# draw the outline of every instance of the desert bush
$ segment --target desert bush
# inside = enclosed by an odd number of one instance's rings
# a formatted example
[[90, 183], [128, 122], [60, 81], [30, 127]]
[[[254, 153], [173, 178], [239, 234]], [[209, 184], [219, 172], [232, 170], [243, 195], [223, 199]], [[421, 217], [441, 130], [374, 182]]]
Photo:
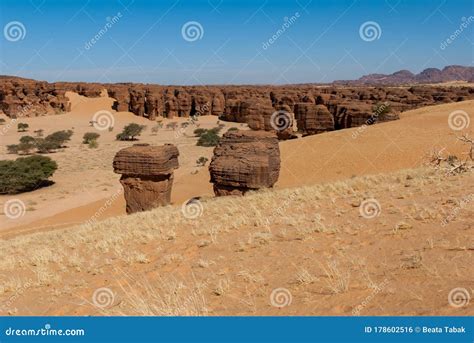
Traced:
[[178, 127], [178, 123], [176, 122], [171, 122], [167, 124], [166, 127], [167, 129], [171, 129], [174, 130]]
[[97, 140], [100, 136], [101, 135], [95, 132], [88, 132], [83, 135], [83, 144], [88, 144], [92, 141], [97, 141]]
[[57, 163], [48, 157], [42, 156], [32, 156], [19, 158], [13, 161], [0, 161], [0, 194], [14, 194], [32, 190], [43, 186], [48, 182], [48, 178], [51, 177], [57, 168]]
[[65, 142], [69, 141], [72, 135], [73, 135], [73, 131], [71, 130], [62, 130], [53, 133], [45, 137], [45, 140], [49, 142], [54, 143], [58, 146], [56, 147], [59, 148], [63, 146]]
[[11, 145], [7, 145], [7, 149], [8, 153], [13, 154], [18, 154], [19, 150], [18, 151], [19, 144], [13, 144]]
[[45, 138], [37, 138], [35, 141], [36, 148], [38, 153], [49, 153], [59, 148], [58, 143], [47, 139]]
[[136, 136], [140, 136], [141, 132], [147, 127], [145, 125], [141, 125], [134, 123], [130, 123], [124, 127], [122, 132], [116, 135], [116, 139], [119, 140], [123, 141], [136, 140]]
[[381, 120], [383, 121], [387, 114], [391, 113], [392, 110], [390, 105], [385, 103], [379, 103], [373, 107], [373, 113], [368, 123], [369, 125]]
[[154, 134], [157, 134], [159, 131], [163, 126], [163, 124], [161, 123], [157, 123], [156, 125], [151, 128], [151, 132]]
[[98, 144], [97, 140], [90, 140], [88, 143], [88, 147], [92, 149], [97, 148], [98, 148], [99, 144]]
[[22, 136], [19, 141], [20, 141], [20, 143], [30, 144], [34, 144], [36, 140], [34, 137], [30, 136]]
[[200, 136], [198, 141], [196, 145], [201, 146], [207, 147], [216, 146], [219, 142], [219, 137], [217, 133], [217, 132], [212, 129], [208, 130]]
[[205, 166], [206, 162], [207, 163], [208, 160], [209, 159], [203, 156], [199, 157], [196, 161], [196, 164], [199, 166]]
[[230, 128], [229, 128], [227, 132], [233, 131], [237, 131], [240, 130], [236, 127], [232, 127]]
[[5, 120], [4, 118], [0, 118], [0, 125], [4, 125], [6, 121]]
[[26, 123], [18, 123], [17, 126], [17, 131], [19, 132], [23, 132], [27, 131], [27, 130], [29, 127], [30, 126]]
[[193, 131], [193, 132], [196, 137], [199, 137], [206, 132], [207, 132], [207, 130], [202, 128], [198, 128]]

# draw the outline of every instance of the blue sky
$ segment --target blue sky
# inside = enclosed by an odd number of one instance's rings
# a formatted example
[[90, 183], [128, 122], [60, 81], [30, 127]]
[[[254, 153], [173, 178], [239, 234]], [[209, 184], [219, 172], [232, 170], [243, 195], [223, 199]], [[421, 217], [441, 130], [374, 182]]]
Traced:
[[[0, 73], [51, 81], [130, 82], [170, 84], [267, 84], [326, 82], [341, 79], [353, 79], [369, 73], [390, 73], [402, 69], [418, 72], [428, 67], [443, 67], [450, 64], [474, 65], [474, 22], [468, 19], [474, 15], [474, 1], [414, 0], [350, 0], [330, 1], [292, 0], [284, 1], [260, 0], [248, 1], [208, 0], [184, 1], [106, 0], [102, 1], [16, 0], [2, 0], [0, 14], [3, 35], [0, 39]], [[188, 22], [197, 22], [198, 37], [182, 35], [182, 28]], [[459, 28], [463, 21], [468, 24], [455, 39], [442, 50], [440, 45]], [[375, 36], [361, 34], [360, 27], [367, 22], [374, 28]], [[13, 22], [21, 22], [20, 39], [8, 30]], [[108, 23], [109, 27], [94, 44], [87, 45]], [[278, 37], [270, 44], [271, 36]]]

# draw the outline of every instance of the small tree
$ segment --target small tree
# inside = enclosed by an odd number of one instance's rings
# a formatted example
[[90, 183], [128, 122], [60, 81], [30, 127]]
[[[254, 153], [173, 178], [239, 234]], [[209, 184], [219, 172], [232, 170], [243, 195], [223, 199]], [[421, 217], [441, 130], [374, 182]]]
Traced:
[[199, 139], [196, 145], [201, 146], [207, 147], [216, 146], [219, 142], [219, 138], [218, 134], [214, 131], [212, 130], [208, 130], [208, 131], [202, 134]]
[[193, 131], [195, 132], [193, 132], [196, 137], [199, 137], [206, 132], [207, 132], [207, 130], [202, 128], [198, 128]]
[[144, 125], [140, 125], [135, 123], [131, 123], [124, 127], [123, 131], [121, 133], [117, 134], [116, 139], [119, 140], [124, 141], [131, 140], [135, 140], [137, 136], [140, 136], [141, 132], [147, 127]]
[[163, 126], [164, 125], [160, 122], [158, 123], [154, 126], [151, 129], [152, 134], [156, 135]]
[[57, 163], [48, 157], [42, 156], [31, 156], [29, 157], [19, 158], [14, 161], [0, 161], [0, 194], [13, 194], [33, 190], [45, 185], [49, 177], [51, 177], [57, 168]]
[[59, 148], [58, 143], [44, 138], [37, 138], [35, 141], [38, 153], [50, 153], [55, 150]]
[[7, 149], [8, 153], [13, 154], [18, 154], [19, 150], [19, 144], [14, 144], [10, 145], [7, 145]]
[[34, 144], [36, 140], [35, 139], [34, 137], [30, 136], [22, 136], [19, 141], [21, 142], [19, 143], [30, 144]]
[[18, 123], [17, 126], [17, 131], [19, 132], [23, 132], [27, 131], [27, 130], [29, 127], [30, 126], [26, 123]]
[[176, 130], [177, 126], [178, 128], [178, 123], [176, 122], [171, 122], [167, 124], [166, 127], [167, 129]]
[[61, 148], [64, 144], [65, 143], [70, 140], [71, 136], [73, 135], [73, 131], [71, 130], [61, 130], [63, 131], [58, 131], [46, 136], [45, 140], [54, 144], [56, 144], [57, 148]]
[[196, 164], [199, 166], [205, 166], [206, 162], [207, 163], [208, 160], [209, 159], [203, 156], [199, 157], [196, 161]]
[[88, 144], [92, 141], [97, 141], [97, 140], [100, 136], [101, 135], [95, 132], [88, 132], [83, 135], [83, 144]]

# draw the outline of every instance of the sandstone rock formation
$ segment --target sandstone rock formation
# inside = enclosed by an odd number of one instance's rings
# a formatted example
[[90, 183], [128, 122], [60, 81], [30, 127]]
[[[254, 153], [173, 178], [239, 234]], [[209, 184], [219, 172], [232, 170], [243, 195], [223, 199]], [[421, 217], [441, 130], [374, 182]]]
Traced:
[[152, 146], [145, 144], [137, 144], [130, 147], [126, 148], [119, 151], [114, 158], [113, 165], [115, 173], [122, 174], [120, 181], [124, 188], [124, 192], [126, 203], [126, 209], [128, 214], [152, 209], [158, 206], [166, 205], [170, 203], [171, 192], [173, 180], [173, 170], [179, 167], [178, 160], [179, 153], [177, 148], [171, 144], [167, 144], [163, 146]]
[[214, 185], [214, 191], [217, 196], [230, 195], [244, 195], [247, 191], [263, 188], [269, 188], [273, 186], [278, 179], [280, 167], [280, 153], [278, 144], [278, 140], [275, 134], [263, 131], [231, 131], [224, 134], [220, 141], [219, 145], [214, 149], [214, 155], [209, 167], [211, 181]]
[[314, 103], [296, 103], [295, 106], [295, 116], [297, 123], [299, 131], [303, 132], [303, 135], [311, 135], [334, 130], [335, 126], [334, 118], [325, 105], [317, 105]]
[[[419, 85], [396, 87], [376, 85], [364, 86], [340, 84], [317, 85], [313, 84], [274, 86], [166, 86], [149, 84], [127, 83], [108, 84], [63, 82], [51, 83], [13, 77], [0, 77], [0, 110], [10, 117], [21, 116], [34, 116], [65, 112], [71, 109], [65, 91], [74, 91], [84, 96], [97, 97], [105, 89], [109, 95], [115, 99], [113, 108], [118, 111], [128, 111], [151, 120], [162, 118], [185, 117], [199, 115], [215, 115], [224, 120], [248, 124], [251, 129], [277, 132], [279, 139], [288, 139], [296, 137], [292, 129], [276, 130], [271, 119], [275, 111], [285, 111], [296, 124], [297, 129], [304, 135], [318, 134], [322, 132], [347, 128], [396, 119], [399, 112], [424, 106], [474, 99], [474, 88], [467, 86], [452, 87], [439, 85]], [[373, 121], [374, 108], [383, 103], [391, 108], [389, 115], [377, 116], [377, 120]], [[454, 75], [461, 69], [457, 68], [447, 68], [444, 72]]]

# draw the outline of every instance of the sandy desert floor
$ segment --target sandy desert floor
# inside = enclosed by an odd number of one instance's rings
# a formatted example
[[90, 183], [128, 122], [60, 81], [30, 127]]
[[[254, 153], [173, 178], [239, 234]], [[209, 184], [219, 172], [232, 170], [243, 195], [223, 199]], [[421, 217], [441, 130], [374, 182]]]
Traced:
[[[474, 114], [474, 101], [428, 107], [402, 113], [401, 120], [367, 127], [327, 133], [280, 143], [282, 161], [280, 178], [274, 190], [259, 191], [244, 197], [213, 198], [207, 167], [196, 167], [195, 160], [200, 156], [211, 158], [213, 148], [196, 147], [191, 127], [176, 139], [175, 132], [164, 128], [156, 135], [150, 134], [151, 122], [128, 113], [115, 113], [114, 132], [101, 131], [98, 150], [80, 144], [83, 133], [94, 130], [88, 124], [96, 110], [110, 109], [112, 99], [105, 98], [86, 99], [70, 93], [74, 106], [70, 114], [25, 119], [31, 131], [41, 128], [47, 133], [73, 127], [75, 133], [69, 147], [50, 156], [58, 161], [59, 167], [53, 178], [54, 186], [15, 196], [28, 205], [25, 216], [15, 220], [1, 216], [0, 245], [0, 314], [21, 315], [458, 315], [473, 315], [472, 298], [474, 286], [472, 256], [474, 249], [474, 171], [450, 176], [427, 165], [431, 150], [444, 150], [444, 154], [462, 155], [468, 149], [455, 138], [457, 133], [448, 126], [448, 115], [457, 109]], [[123, 199], [119, 198], [100, 217], [101, 221], [93, 225], [82, 225], [120, 189], [119, 176], [112, 172], [112, 158], [118, 150], [134, 143], [114, 141], [115, 134], [130, 121], [149, 126], [139, 141], [157, 144], [171, 142], [179, 146], [181, 167], [176, 171], [171, 205], [148, 212], [125, 216]], [[5, 145], [15, 143], [21, 135], [12, 128], [2, 139], [1, 159], [16, 157], [6, 153]], [[201, 202], [186, 216], [181, 205], [192, 196], [201, 196]], [[210, 128], [217, 125], [217, 117], [201, 117], [199, 127]], [[0, 205], [7, 201], [13, 196], [0, 196]], [[234, 123], [225, 123], [226, 127], [241, 127]], [[473, 133], [472, 125], [462, 132]]]
[[[197, 139], [192, 132], [197, 127], [190, 125], [184, 132], [164, 128], [171, 121], [184, 122], [189, 119], [179, 118], [163, 121], [164, 127], [156, 135], [150, 132], [154, 123], [127, 112], [116, 113], [110, 109], [113, 101], [109, 98], [86, 98], [73, 93], [68, 93], [73, 106], [70, 113], [60, 115], [21, 119], [31, 126], [28, 133], [16, 132], [16, 124], [2, 136], [0, 159], [14, 159], [16, 155], [7, 154], [6, 145], [17, 143], [21, 136], [40, 128], [44, 129], [46, 134], [59, 130], [71, 129], [75, 132], [67, 149], [50, 155], [60, 165], [53, 178], [55, 185], [13, 197], [25, 203], [26, 211], [22, 218], [12, 219], [0, 214], [0, 237], [8, 237], [22, 233], [64, 227], [83, 222], [95, 215], [99, 220], [125, 213], [125, 202], [122, 196], [116, 197], [117, 192], [121, 190], [119, 175], [113, 173], [111, 166], [115, 153], [122, 148], [135, 143], [115, 141], [115, 135], [130, 121], [148, 126], [138, 142], [154, 144], [172, 143], [178, 146], [180, 153], [180, 168], [176, 171], [172, 194], [172, 202], [179, 206], [190, 198], [196, 196], [213, 196], [207, 167], [197, 167], [195, 161], [199, 156], [212, 157], [213, 148], [195, 146]], [[461, 133], [451, 130], [448, 124], [448, 115], [456, 110], [474, 113], [474, 100], [464, 102], [427, 107], [402, 113], [402, 120], [365, 127], [327, 133], [295, 140], [281, 142], [281, 172], [276, 188], [291, 187], [344, 179], [356, 176], [366, 175], [422, 166], [426, 161], [430, 151], [443, 149], [446, 154], [459, 154], [465, 151], [455, 135]], [[112, 112], [115, 122], [113, 131], [99, 131], [90, 126], [89, 122], [97, 111], [106, 109]], [[81, 143], [84, 132], [95, 132], [101, 133], [98, 149], [90, 149]], [[217, 126], [218, 119], [213, 116], [200, 117], [199, 124], [203, 129]], [[245, 128], [246, 125], [222, 122], [227, 127], [222, 130], [232, 127]], [[7, 200], [13, 196], [0, 196], [0, 209]], [[104, 203], [111, 198], [116, 199], [104, 210]], [[99, 208], [103, 208], [100, 215], [96, 215]], [[472, 132], [472, 126], [463, 132]]]

